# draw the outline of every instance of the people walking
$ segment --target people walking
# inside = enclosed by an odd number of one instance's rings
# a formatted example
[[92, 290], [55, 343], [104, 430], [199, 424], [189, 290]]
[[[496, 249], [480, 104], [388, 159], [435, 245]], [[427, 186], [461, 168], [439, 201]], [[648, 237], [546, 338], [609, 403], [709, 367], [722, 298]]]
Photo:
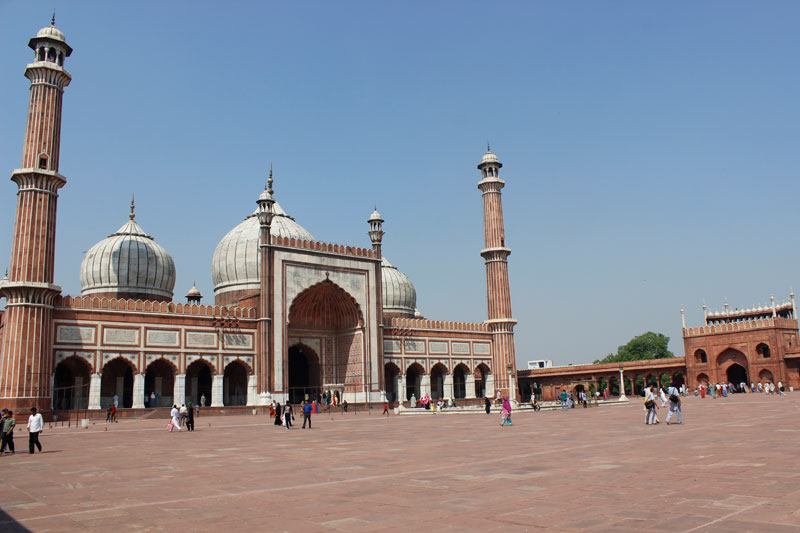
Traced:
[[675, 382], [672, 382], [668, 390], [669, 411], [666, 417], [666, 424], [669, 425], [671, 424], [670, 420], [675, 413], [677, 416], [677, 424], [682, 424], [681, 400], [679, 390], [676, 386]]
[[168, 425], [169, 431], [170, 432], [174, 431], [172, 430], [177, 427], [178, 431], [181, 431], [181, 428], [179, 418], [179, 411], [175, 403], [172, 408], [170, 413], [171, 419]]
[[274, 425], [279, 426], [283, 425], [284, 416], [283, 415], [283, 411], [280, 403], [275, 401], [275, 406]]
[[313, 408], [309, 401], [305, 401], [303, 407], [303, 424], [302, 429], [305, 429], [306, 425], [307, 421], [309, 429], [311, 429], [311, 416]]
[[291, 404], [287, 400], [287, 402], [284, 406], [284, 425], [288, 431], [292, 426], [292, 422], [293, 416]]
[[386, 416], [390, 416], [388, 402], [385, 402], [384, 405], [384, 409], [382, 414], [385, 414]]
[[491, 410], [491, 402], [488, 397], [484, 397], [485, 409], [486, 414], [490, 414]]
[[39, 435], [43, 428], [44, 423], [42, 415], [38, 413], [36, 407], [32, 407], [30, 411], [32, 411], [27, 423], [27, 427], [29, 434], [29, 453], [34, 455], [34, 445], [41, 454], [42, 447], [39, 441]]
[[185, 404], [182, 404], [179, 410], [179, 415], [180, 425], [184, 427], [186, 423], [186, 419], [188, 415], [188, 410]]
[[659, 423], [657, 419], [657, 411], [655, 386], [651, 385], [646, 391], [645, 402], [645, 409], [647, 410], [646, 419], [646, 424], [650, 425]]
[[663, 387], [659, 387], [659, 399], [661, 402], [661, 407], [665, 407], [667, 403], [667, 397]]
[[194, 431], [194, 407], [191, 401], [188, 404], [186, 418], [186, 425], [187, 431]]
[[13, 412], [9, 410], [4, 412], [4, 416], [2, 422], [2, 440], [0, 443], [0, 454], [7, 450], [11, 454], [15, 454], [15, 450], [13, 438], [13, 434], [16, 423], [16, 421], [13, 417]]
[[501, 415], [501, 421], [500, 425], [512, 425], [511, 414], [511, 409], [512, 411], [511, 405], [508, 398], [503, 398], [502, 408]]
[[149, 402], [149, 407], [152, 408], [156, 407], [156, 396], [154, 392], [152, 392], [150, 393]]

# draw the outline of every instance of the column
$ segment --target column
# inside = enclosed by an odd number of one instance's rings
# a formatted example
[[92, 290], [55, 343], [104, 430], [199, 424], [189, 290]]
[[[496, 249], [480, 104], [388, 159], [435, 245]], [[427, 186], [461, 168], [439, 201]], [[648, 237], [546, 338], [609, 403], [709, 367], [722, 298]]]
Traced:
[[486, 375], [484, 378], [485, 380], [485, 397], [490, 398], [493, 402], [495, 395], [494, 373]]
[[248, 375], [247, 394], [247, 401], [246, 405], [251, 406], [259, 405], [258, 382], [258, 376], [254, 374]]
[[443, 385], [443, 395], [445, 400], [448, 401], [454, 397], [453, 377], [451, 373], [449, 373], [444, 376]]
[[186, 403], [186, 392], [185, 394], [186, 374], [176, 374], [174, 378], [173, 399], [174, 403], [179, 406]]
[[212, 390], [211, 407], [223, 407], [223, 382], [224, 376], [220, 374], [216, 374], [212, 376]]
[[145, 374], [136, 373], [134, 375], [132, 408], [142, 409], [145, 407], [144, 402]]
[[101, 374], [97, 373], [93, 373], [90, 377], [89, 396], [89, 402], [88, 409], [101, 409]]
[[624, 376], [623, 369], [620, 369], [619, 372], [620, 393], [619, 400], [622, 401], [627, 401], [627, 398], [625, 394], [624, 380]]
[[465, 384], [466, 390], [466, 394], [465, 399], [472, 399], [476, 398], [475, 393], [475, 381], [474, 374], [470, 373], [466, 377]]
[[400, 402], [401, 407], [403, 402], [407, 400], [406, 395], [407, 395], [406, 382], [406, 374], [399, 374], [397, 378], [396, 390], [398, 395], [397, 401]]
[[420, 396], [422, 397], [417, 400], [424, 398], [426, 394], [430, 395], [431, 391], [430, 380], [430, 374], [424, 374], [421, 378], [420, 391]]

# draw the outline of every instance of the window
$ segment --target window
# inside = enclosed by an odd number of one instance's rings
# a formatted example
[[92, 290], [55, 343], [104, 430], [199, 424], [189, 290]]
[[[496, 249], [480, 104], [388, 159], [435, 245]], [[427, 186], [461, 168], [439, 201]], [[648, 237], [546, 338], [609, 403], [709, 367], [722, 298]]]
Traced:
[[771, 357], [771, 353], [770, 349], [768, 345], [764, 343], [760, 343], [756, 348], [757, 353], [761, 355], [762, 355], [763, 358], [769, 358]]
[[40, 157], [39, 160], [39, 168], [42, 169], [47, 169], [47, 158], [45, 157]]
[[707, 363], [707, 355], [705, 351], [701, 349], [700, 349], [695, 352], [695, 356], [696, 362], [701, 363]]

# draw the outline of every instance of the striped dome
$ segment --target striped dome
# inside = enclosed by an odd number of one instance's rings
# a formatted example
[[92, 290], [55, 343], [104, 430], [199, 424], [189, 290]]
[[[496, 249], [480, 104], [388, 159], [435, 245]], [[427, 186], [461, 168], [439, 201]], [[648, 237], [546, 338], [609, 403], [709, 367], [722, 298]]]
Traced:
[[414, 287], [408, 276], [401, 272], [395, 267], [383, 256], [382, 263], [383, 309], [385, 314], [390, 314], [399, 315], [407, 317], [414, 317], [416, 309], [416, 292]]
[[124, 297], [134, 297], [142, 299], [172, 300], [176, 273], [173, 260], [169, 253], [150, 236], [145, 233], [135, 220], [131, 219], [113, 234], [93, 246], [85, 255], [81, 265], [80, 276], [82, 295], [103, 294], [118, 294]]
[[[215, 287], [214, 292], [216, 296], [227, 292], [251, 289], [259, 290], [259, 272], [260, 258], [259, 249], [260, 225], [255, 212], [254, 212], [222, 238], [215, 250], [212, 261], [212, 277]], [[271, 235], [302, 240], [313, 241], [313, 236], [284, 211], [276, 201], [273, 208], [276, 215], [271, 224]]]

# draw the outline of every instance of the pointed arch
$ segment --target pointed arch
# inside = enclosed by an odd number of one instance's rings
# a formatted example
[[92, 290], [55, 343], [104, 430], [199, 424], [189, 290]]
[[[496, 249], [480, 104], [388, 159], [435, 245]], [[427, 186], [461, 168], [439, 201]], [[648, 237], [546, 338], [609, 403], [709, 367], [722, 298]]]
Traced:
[[363, 323], [363, 315], [357, 302], [349, 293], [330, 280], [327, 279], [304, 290], [294, 298], [289, 310], [289, 328], [321, 330], [338, 330], [353, 329]]

